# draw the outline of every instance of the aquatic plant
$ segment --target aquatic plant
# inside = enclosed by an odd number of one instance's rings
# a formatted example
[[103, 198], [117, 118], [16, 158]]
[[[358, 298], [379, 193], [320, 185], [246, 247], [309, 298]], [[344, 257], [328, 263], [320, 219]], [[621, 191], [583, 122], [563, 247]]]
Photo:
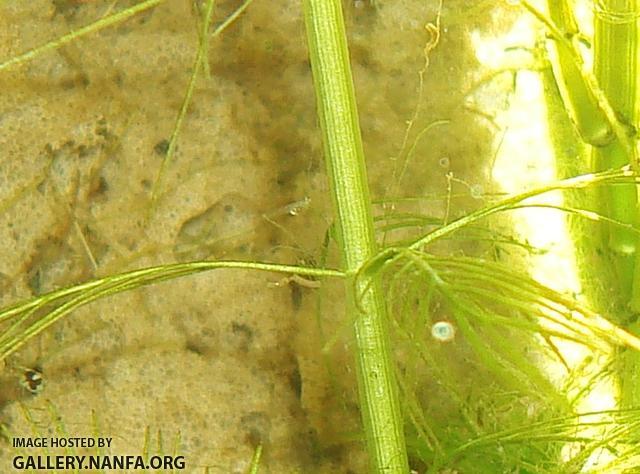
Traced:
[[[97, 300], [184, 277], [220, 269], [270, 272], [295, 278], [292, 289], [307, 283], [315, 289], [331, 278], [343, 281], [347, 311], [325, 340], [325, 355], [344, 338], [354, 346], [360, 411], [371, 472], [444, 472], [605, 472], [637, 466], [638, 387], [635, 375], [640, 347], [635, 318], [638, 302], [636, 187], [639, 181], [636, 144], [637, 7], [631, 1], [622, 12], [606, 1], [595, 4], [592, 72], [588, 66], [590, 38], [580, 28], [574, 14], [577, 7], [567, 1], [549, 2], [547, 14], [523, 0], [518, 15], [533, 14], [548, 36], [551, 61], [539, 47], [540, 76], [545, 83], [551, 133], [560, 176], [514, 194], [491, 193], [448, 172], [443, 214], [433, 213], [423, 204], [434, 196], [407, 196], [402, 187], [421, 144], [449, 120], [435, 120], [423, 125], [424, 79], [443, 30], [440, 3], [436, 18], [427, 24], [422, 66], [417, 72], [417, 92], [398, 155], [388, 170], [389, 180], [377, 203], [370, 195], [342, 4], [336, 0], [304, 0], [303, 8], [315, 94], [334, 217], [324, 242], [323, 257], [317, 265], [207, 258], [222, 241], [234, 242], [263, 221], [278, 227], [279, 216], [297, 214], [305, 199], [256, 214], [232, 233], [221, 233], [211, 222], [234, 210], [220, 202], [182, 223], [173, 250], [176, 261], [125, 271], [124, 267], [157, 251], [156, 245], [137, 249], [105, 275], [61, 288], [49, 288], [34, 276], [33, 295], [1, 310], [0, 359], [5, 360], [73, 311]], [[584, 284], [584, 295], [571, 295], [539, 282], [526, 268], [543, 250], [504, 229], [511, 215], [542, 209], [563, 214], [573, 223], [573, 240]], [[215, 1], [194, 2], [198, 47], [170, 138], [160, 149], [162, 157], [144, 204], [148, 223], [172, 194], [167, 182], [199, 80], [211, 73], [207, 62], [209, 44], [250, 6], [249, 0], [213, 29]], [[47, 54], [158, 6], [163, 0], [147, 0], [119, 11], [0, 63], [0, 73], [28, 65]], [[593, 387], [621, 384], [621, 403], [612, 409], [583, 410]], [[257, 442], [250, 472], [257, 472], [261, 456], [268, 456], [269, 446]], [[326, 265], [326, 254], [337, 247], [341, 259], [339, 270]], [[48, 167], [25, 187], [37, 190], [49, 172]], [[6, 199], [2, 207], [9, 209], [24, 196], [20, 191]], [[572, 358], [568, 347], [589, 351], [588, 357]], [[98, 267], [81, 228], [76, 228], [94, 265]], [[565, 200], [554, 204], [542, 198], [562, 192]], [[440, 174], [452, 164], [445, 155], [438, 160]], [[593, 284], [594, 274], [607, 275], [606, 285]], [[497, 79], [495, 75], [474, 85], [477, 89]], [[613, 302], [612, 288], [621, 290]], [[377, 8], [357, 2], [357, 8]], [[572, 119], [577, 133], [568, 125]]]

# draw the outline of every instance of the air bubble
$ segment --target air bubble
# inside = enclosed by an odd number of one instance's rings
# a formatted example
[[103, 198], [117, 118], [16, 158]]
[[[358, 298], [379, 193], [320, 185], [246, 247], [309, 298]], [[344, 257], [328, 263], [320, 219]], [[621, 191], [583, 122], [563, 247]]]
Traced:
[[441, 342], [448, 342], [453, 340], [455, 336], [455, 327], [450, 322], [444, 321], [439, 321], [434, 323], [431, 329], [431, 334], [433, 338]]

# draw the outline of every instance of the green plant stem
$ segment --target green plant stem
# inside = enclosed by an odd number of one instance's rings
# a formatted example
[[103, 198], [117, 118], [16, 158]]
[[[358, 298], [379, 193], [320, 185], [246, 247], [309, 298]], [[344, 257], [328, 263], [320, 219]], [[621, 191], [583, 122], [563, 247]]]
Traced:
[[[353, 276], [366, 261], [376, 253], [373, 225], [363, 152], [343, 18], [340, 0], [305, 0], [304, 9], [310, 57], [317, 98], [318, 113], [323, 136], [326, 163], [337, 217], [337, 230], [345, 271]], [[386, 310], [377, 276], [356, 280], [355, 291], [362, 296], [357, 305], [353, 285], [347, 284], [349, 320], [355, 320], [358, 378], [362, 416], [372, 472], [383, 473], [408, 473], [408, 464], [398, 392], [388, 339]]]
[[153, 212], [162, 192], [161, 187], [164, 175], [170, 163], [173, 159], [176, 150], [178, 137], [189, 108], [192, 102], [195, 86], [201, 70], [204, 70], [206, 77], [209, 77], [208, 54], [208, 49], [209, 41], [214, 39], [219, 35], [238, 18], [246, 10], [253, 0], [247, 0], [211, 33], [209, 32], [213, 15], [215, 4], [215, 0], [208, 0], [202, 15], [201, 24], [199, 32], [199, 45], [189, 81], [180, 110], [177, 116], [166, 153], [153, 185], [151, 200], [150, 211]]
[[[537, 9], [527, 0], [520, 0], [521, 5], [547, 27], [550, 35], [566, 53], [563, 57], [567, 60], [572, 59], [576, 68], [563, 70], [563, 75], [567, 75], [572, 72], [578, 72], [582, 78], [578, 81], [585, 87], [586, 95], [578, 94], [575, 98], [582, 97], [590, 101], [594, 98], [597, 103], [597, 107], [604, 115], [615, 137], [628, 154], [633, 157], [631, 161], [631, 166], [636, 172], [640, 167], [640, 162], [635, 144], [629, 135], [629, 127], [620, 120], [593, 73], [587, 69], [585, 63], [575, 42], [577, 35], [570, 33], [573, 23], [566, 25], [569, 29], [568, 33], [563, 32], [556, 23], [548, 18]], [[606, 134], [600, 136], [599, 129], [601, 128], [597, 127], [592, 130], [598, 132], [591, 138], [597, 138], [592, 144], [600, 146], [607, 144], [609, 140]], [[564, 10], [563, 21], [568, 21], [574, 17], [568, 14], [568, 5]], [[568, 102], [567, 106], [574, 111], [583, 105]], [[549, 7], [552, 11], [555, 0], [548, 0]], [[592, 125], [597, 125], [598, 121], [596, 117], [592, 117]], [[563, 81], [562, 77], [556, 78], [559, 83]], [[559, 89], [567, 89], [561, 83]], [[573, 100], [574, 96], [570, 95], [566, 98]]]
[[[596, 146], [606, 145], [614, 139], [614, 135], [605, 115], [583, 76], [575, 58], [578, 53], [572, 42], [554, 41], [556, 57], [552, 62], [552, 67], [558, 88], [573, 122], [583, 141]], [[566, 36], [573, 38], [577, 36], [579, 32], [571, 7], [566, 0], [551, 0], [547, 1], [550, 17], [554, 24], [558, 26]]]
[[[637, 0], [605, 0], [599, 6], [604, 12], [595, 16], [595, 46], [593, 79], [589, 80], [591, 73], [583, 70], [583, 63], [575, 41], [569, 41], [578, 37], [579, 33], [571, 6], [566, 0], [549, 0], [548, 4], [551, 21], [546, 22], [554, 37], [556, 45], [556, 56], [553, 66], [557, 84], [567, 108], [583, 140], [593, 146], [593, 169], [597, 171], [618, 168], [629, 164], [633, 170], [638, 171], [637, 152], [629, 132], [636, 127], [638, 27], [634, 16], [637, 9]], [[609, 227], [606, 237], [608, 247], [613, 253], [620, 287], [624, 293], [623, 300], [633, 308], [640, 309], [640, 268], [635, 262], [638, 240], [637, 236], [629, 229]], [[635, 226], [639, 221], [636, 203], [636, 187], [632, 184], [606, 188], [601, 194], [604, 215], [626, 225]], [[525, 7], [535, 15], [534, 9], [525, 2]]]
[[209, 29], [212, 18], [215, 5], [215, 0], [208, 0], [205, 7], [199, 33], [199, 43], [190, 78], [180, 110], [177, 117], [169, 143], [167, 151], [163, 159], [152, 189], [151, 206], [151, 213], [153, 211], [158, 199], [163, 176], [169, 163], [173, 158], [176, 149], [178, 136], [180, 132], [189, 107], [191, 103], [197, 79], [201, 69], [205, 67], [207, 58], [209, 35]]
[[0, 71], [8, 68], [12, 66], [21, 64], [27, 62], [44, 53], [51, 50], [57, 49], [72, 41], [84, 36], [101, 30], [123, 21], [135, 15], [158, 5], [165, 0], [147, 0], [119, 12], [101, 19], [86, 26], [70, 32], [61, 37], [0, 63]]
[[[635, 14], [638, 10], [638, 0], [605, 0], [600, 5], [603, 10], [612, 14], [634, 14], [625, 20], [615, 21], [608, 15], [596, 15], [594, 43], [595, 48], [594, 67], [596, 76], [600, 85], [622, 122], [634, 127], [639, 124], [637, 107], [638, 99], [638, 60], [639, 32]], [[638, 237], [627, 229], [609, 229], [609, 247], [614, 250], [622, 287], [628, 295], [631, 308], [637, 312], [640, 308], [640, 285], [637, 260], [638, 250]], [[608, 216], [626, 224], [637, 226], [639, 221], [637, 205], [636, 186], [629, 185], [609, 188], [604, 196]], [[595, 170], [608, 169], [632, 163], [632, 159], [621, 144], [617, 141], [601, 149], [594, 149], [593, 156]]]
[[[109, 276], [45, 294], [4, 309], [0, 313], [0, 321], [12, 321], [12, 325], [4, 329], [0, 335], [0, 361], [13, 353], [31, 338], [35, 336], [60, 319], [79, 307], [101, 298], [163, 281], [216, 269], [246, 269], [268, 271], [305, 276], [324, 277], [345, 277], [344, 273], [336, 270], [254, 262], [226, 261], [199, 261], [173, 264], [146, 268]], [[53, 308], [41, 315], [37, 312], [46, 308]]]
[[[599, 5], [602, 12], [595, 17], [594, 54], [595, 75], [621, 121], [636, 129], [640, 123], [638, 111], [638, 71], [638, 58], [640, 42], [640, 34], [637, 17], [640, 7], [638, 0], [603, 0]], [[631, 310], [636, 313], [640, 312], [640, 269], [638, 236], [627, 229], [609, 228], [609, 247], [614, 251], [614, 261], [623, 291]], [[637, 228], [640, 221], [638, 210], [637, 186], [628, 185], [609, 188], [604, 196], [608, 216]], [[638, 406], [640, 402], [640, 379], [637, 375], [640, 368], [640, 355], [635, 351], [625, 351], [621, 358], [620, 378], [621, 382], [621, 402], [623, 406]], [[594, 150], [593, 157], [595, 170], [610, 168], [632, 163], [632, 159], [618, 141], [606, 147]], [[637, 321], [628, 328], [632, 333], [638, 334], [639, 327]]]
[[248, 474], [258, 474], [259, 470], [260, 461], [262, 456], [263, 447], [261, 444], [256, 447], [254, 454], [252, 458], [250, 467], [249, 472]]

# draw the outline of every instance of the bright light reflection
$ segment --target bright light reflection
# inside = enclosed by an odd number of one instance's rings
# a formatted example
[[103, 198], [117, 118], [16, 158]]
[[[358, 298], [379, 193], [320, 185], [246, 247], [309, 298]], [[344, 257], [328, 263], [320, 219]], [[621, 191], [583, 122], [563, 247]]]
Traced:
[[[521, 69], [516, 75], [515, 91], [502, 91], [511, 94], [508, 109], [495, 112], [495, 121], [505, 133], [496, 139], [497, 144], [502, 140], [494, 165], [493, 178], [505, 192], [516, 193], [556, 179], [552, 145], [550, 141], [542, 80], [538, 73]], [[512, 212], [515, 231], [532, 245], [546, 250], [545, 254], [533, 257], [531, 263], [531, 275], [540, 282], [560, 292], [580, 295], [581, 289], [577, 274], [574, 251], [564, 214], [558, 210], [539, 208], [532, 208]], [[539, 33], [531, 16], [525, 13], [506, 34], [500, 37], [492, 36], [485, 37], [477, 30], [470, 33], [478, 60], [490, 70], [499, 70], [511, 67], [509, 54], [504, 49], [516, 47], [534, 48]], [[607, 357], [597, 357], [591, 362], [591, 351], [579, 344], [554, 340], [563, 356], [573, 371], [577, 370], [580, 375], [578, 385], [588, 384], [590, 377], [603, 366]], [[613, 387], [600, 384], [592, 387], [577, 408], [580, 412], [610, 410], [616, 407], [616, 394]], [[558, 362], [547, 359], [543, 363], [551, 378], [560, 387], [567, 377], [566, 369]], [[593, 453], [584, 469], [593, 469], [612, 460], [612, 455], [605, 450]], [[559, 206], [563, 203], [562, 195], [558, 193], [549, 193], [536, 199], [537, 203]], [[567, 443], [562, 452], [564, 458], [568, 459], [581, 447]], [[592, 430], [588, 430], [589, 435], [598, 435]], [[567, 393], [568, 398], [577, 394]]]

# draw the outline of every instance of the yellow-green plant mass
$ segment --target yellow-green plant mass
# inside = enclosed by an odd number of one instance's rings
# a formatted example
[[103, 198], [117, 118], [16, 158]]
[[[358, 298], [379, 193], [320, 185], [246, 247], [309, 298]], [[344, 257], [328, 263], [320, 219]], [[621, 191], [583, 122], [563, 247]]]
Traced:
[[[368, 1], [308, 0], [301, 2], [185, 0], [41, 0], [22, 2], [0, 2], [0, 306], [0, 443], [0, 472], [13, 472], [17, 456], [184, 456], [187, 472], [556, 473], [636, 472], [640, 465], [638, 351], [638, 235], [637, 68], [639, 7], [635, 1]], [[31, 448], [13, 441], [26, 438], [111, 437], [109, 447]]]

